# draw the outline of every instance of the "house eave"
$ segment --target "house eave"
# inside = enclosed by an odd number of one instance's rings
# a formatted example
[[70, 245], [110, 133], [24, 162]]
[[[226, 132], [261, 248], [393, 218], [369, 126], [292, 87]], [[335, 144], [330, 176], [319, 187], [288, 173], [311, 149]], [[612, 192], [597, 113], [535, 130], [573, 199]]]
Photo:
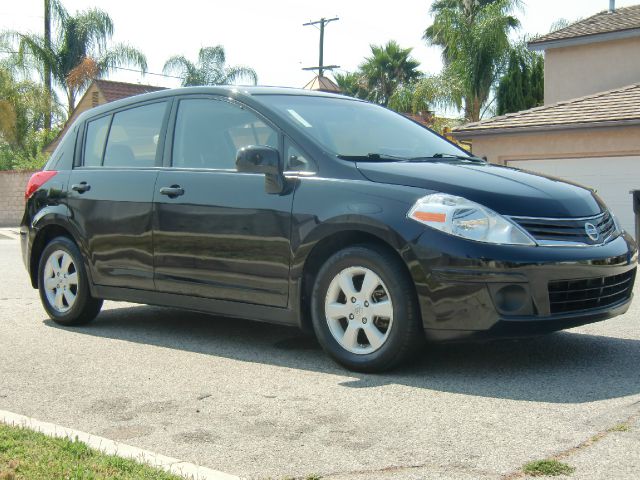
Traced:
[[640, 119], [632, 119], [630, 120], [618, 120], [569, 124], [547, 125], [516, 127], [490, 128], [467, 130], [458, 130], [451, 132], [451, 135], [458, 140], [462, 140], [477, 137], [494, 135], [519, 134], [546, 132], [569, 131], [583, 129], [589, 129], [610, 128], [632, 126], [640, 125]]
[[614, 31], [614, 32], [599, 33], [561, 39], [537, 42], [533, 41], [528, 43], [528, 48], [533, 51], [542, 51], [550, 49], [584, 45], [594, 43], [624, 39], [636, 37], [640, 37], [640, 28], [633, 28], [633, 29]]

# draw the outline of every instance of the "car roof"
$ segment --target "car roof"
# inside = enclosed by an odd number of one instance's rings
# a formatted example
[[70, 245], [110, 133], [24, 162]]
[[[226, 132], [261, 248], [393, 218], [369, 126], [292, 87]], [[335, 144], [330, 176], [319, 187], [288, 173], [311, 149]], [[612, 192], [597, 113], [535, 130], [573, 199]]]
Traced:
[[296, 88], [284, 87], [260, 86], [207, 86], [185, 87], [171, 89], [167, 89], [133, 96], [95, 107], [85, 112], [79, 117], [78, 122], [88, 117], [92, 117], [107, 113], [120, 108], [139, 103], [156, 99], [168, 98], [179, 95], [207, 94], [225, 96], [239, 99], [267, 95], [311, 96], [315, 97], [336, 98], [352, 100], [357, 100], [352, 97], [331, 93]]

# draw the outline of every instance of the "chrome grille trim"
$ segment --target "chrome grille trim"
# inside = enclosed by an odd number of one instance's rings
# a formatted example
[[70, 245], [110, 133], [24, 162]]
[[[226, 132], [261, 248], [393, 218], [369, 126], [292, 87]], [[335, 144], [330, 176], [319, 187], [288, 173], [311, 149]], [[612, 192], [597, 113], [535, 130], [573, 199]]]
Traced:
[[[613, 216], [608, 210], [597, 215], [589, 217], [563, 218], [509, 216], [508, 218], [529, 234], [539, 246], [560, 247], [586, 247], [603, 245], [618, 235]], [[585, 230], [585, 223], [590, 223], [595, 226], [599, 234], [598, 240], [594, 241], [589, 238]]]

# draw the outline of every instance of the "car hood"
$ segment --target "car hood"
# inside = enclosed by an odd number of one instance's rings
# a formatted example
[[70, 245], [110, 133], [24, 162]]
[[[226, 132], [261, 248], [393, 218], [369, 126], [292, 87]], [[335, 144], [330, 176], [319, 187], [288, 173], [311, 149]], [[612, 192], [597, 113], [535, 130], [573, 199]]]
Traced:
[[587, 188], [558, 179], [516, 169], [489, 164], [472, 165], [459, 163], [431, 162], [390, 162], [380, 163], [358, 162], [357, 167], [366, 178], [374, 182], [410, 186], [460, 196], [484, 205], [503, 215], [558, 218], [569, 217], [585, 217], [599, 214], [603, 208], [597, 196]]

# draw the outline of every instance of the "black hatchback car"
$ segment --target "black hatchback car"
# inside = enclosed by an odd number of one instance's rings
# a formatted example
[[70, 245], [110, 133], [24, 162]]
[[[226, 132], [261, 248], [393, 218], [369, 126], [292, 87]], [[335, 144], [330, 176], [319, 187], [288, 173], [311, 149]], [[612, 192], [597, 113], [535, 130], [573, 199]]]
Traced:
[[283, 88], [197, 87], [151, 93], [97, 107], [81, 115], [68, 130], [44, 170], [33, 175], [26, 190], [26, 209], [21, 230], [24, 262], [49, 316], [62, 325], [79, 325], [95, 319], [104, 299], [162, 305], [296, 326], [313, 331], [326, 351], [339, 363], [354, 370], [379, 371], [397, 365], [420, 347], [425, 338], [444, 340], [493, 336], [517, 336], [548, 332], [606, 319], [624, 313], [631, 302], [638, 248], [593, 190], [555, 179], [486, 163], [418, 124], [385, 108], [347, 97]]

